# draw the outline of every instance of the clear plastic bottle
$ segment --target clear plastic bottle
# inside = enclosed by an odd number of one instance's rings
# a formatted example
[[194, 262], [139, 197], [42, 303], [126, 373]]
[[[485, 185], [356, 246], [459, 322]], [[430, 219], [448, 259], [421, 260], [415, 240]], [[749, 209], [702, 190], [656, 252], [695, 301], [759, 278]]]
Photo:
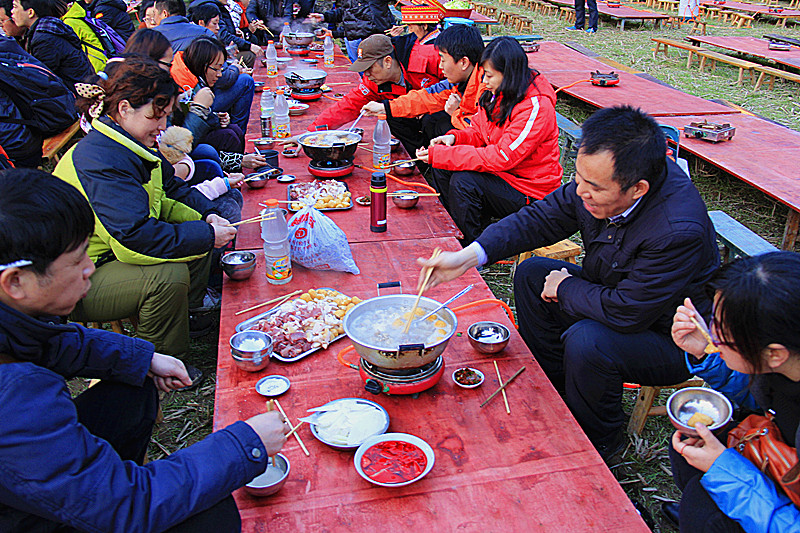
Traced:
[[334, 48], [332, 40], [330, 35], [326, 35], [324, 41], [323, 48], [324, 66], [332, 66], [334, 63]]
[[262, 93], [260, 101], [261, 115], [260, 113], [261, 123], [261, 137], [271, 137], [272, 133], [272, 121], [274, 113], [274, 109], [275, 99], [273, 93], [266, 89]]
[[269, 283], [274, 284], [285, 284], [292, 280], [291, 249], [288, 239], [288, 228], [283, 211], [279, 207], [278, 199], [270, 199], [265, 202], [267, 208], [260, 213], [267, 219], [261, 221], [261, 235], [264, 242], [263, 246], [266, 265], [266, 276]]
[[273, 41], [268, 41], [268, 44], [266, 52], [267, 76], [273, 78], [277, 77], [278, 73], [277, 60], [277, 52]]
[[285, 51], [287, 45], [285, 37], [290, 34], [291, 30], [288, 22], [284, 22], [283, 27], [280, 33], [279, 40]]
[[274, 115], [272, 121], [273, 127], [272, 131], [273, 135], [272, 136], [277, 139], [287, 138], [291, 136], [289, 113], [289, 107], [283, 90], [279, 89], [275, 100]]
[[382, 168], [391, 163], [391, 149], [390, 145], [391, 139], [391, 135], [385, 114], [380, 114], [373, 133], [373, 166], [378, 169]]

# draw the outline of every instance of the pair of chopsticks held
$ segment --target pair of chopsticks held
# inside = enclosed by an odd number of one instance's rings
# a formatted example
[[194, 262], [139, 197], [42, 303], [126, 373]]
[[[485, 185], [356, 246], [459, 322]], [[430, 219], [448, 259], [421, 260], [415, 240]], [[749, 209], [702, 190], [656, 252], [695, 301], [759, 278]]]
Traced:
[[[293, 434], [306, 456], [310, 456], [309, 452], [299, 435], [295, 432], [300, 428], [304, 422], [299, 420], [299, 423], [290, 430], [286, 435], [287, 440]], [[291, 423], [286, 413], [280, 404], [278, 400], [268, 400], [266, 406], [267, 413], [268, 412], [272, 411], [276, 405], [286, 422], [288, 422], [291, 428]], [[274, 457], [270, 457], [271, 462], [274, 464]]]

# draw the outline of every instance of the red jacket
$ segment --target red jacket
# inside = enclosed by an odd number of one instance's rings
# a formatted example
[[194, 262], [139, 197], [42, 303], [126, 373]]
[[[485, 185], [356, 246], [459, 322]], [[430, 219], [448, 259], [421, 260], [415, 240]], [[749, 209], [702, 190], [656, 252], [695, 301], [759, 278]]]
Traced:
[[[409, 80], [415, 87], [426, 88], [444, 79], [444, 75], [439, 67], [440, 59], [438, 52], [433, 43], [440, 32], [436, 31], [426, 36], [423, 42], [414, 39], [406, 69], [408, 74]], [[399, 53], [401, 51], [396, 47]]]
[[450, 171], [470, 170], [495, 174], [505, 180], [516, 189], [527, 196], [540, 199], [559, 187], [563, 171], [559, 162], [558, 129], [554, 106], [557, 97], [549, 83], [541, 73], [530, 86], [525, 98], [515, 106], [502, 128], [489, 121], [484, 110], [480, 107], [469, 128], [448, 132], [456, 136], [454, 146], [434, 145], [429, 150], [429, 163], [434, 167]]

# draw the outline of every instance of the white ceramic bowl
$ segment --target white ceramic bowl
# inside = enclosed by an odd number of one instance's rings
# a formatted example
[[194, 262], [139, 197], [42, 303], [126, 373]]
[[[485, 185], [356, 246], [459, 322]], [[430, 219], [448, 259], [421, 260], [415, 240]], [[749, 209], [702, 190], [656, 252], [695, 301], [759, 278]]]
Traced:
[[[433, 466], [435, 461], [435, 456], [433, 450], [430, 445], [423, 440], [416, 436], [404, 433], [387, 433], [368, 438], [357, 450], [354, 457], [354, 463], [356, 470], [361, 477], [373, 484], [385, 487], [398, 487], [405, 486], [420, 480], [429, 473]], [[427, 462], [426, 466], [422, 473], [415, 478], [401, 483], [384, 483], [373, 480], [365, 474], [361, 466], [361, 460], [365, 452], [372, 446], [384, 441], [403, 441], [414, 445], [418, 447], [425, 453]]]
[[[460, 387], [467, 389], [477, 388], [477, 387], [481, 386], [485, 379], [484, 374], [480, 370], [470, 367], [462, 367], [455, 370], [452, 374], [452, 379], [454, 383]], [[468, 370], [473, 372], [478, 375], [480, 379], [477, 383], [473, 384], [463, 384], [459, 382], [456, 378], [456, 373], [463, 370]]]

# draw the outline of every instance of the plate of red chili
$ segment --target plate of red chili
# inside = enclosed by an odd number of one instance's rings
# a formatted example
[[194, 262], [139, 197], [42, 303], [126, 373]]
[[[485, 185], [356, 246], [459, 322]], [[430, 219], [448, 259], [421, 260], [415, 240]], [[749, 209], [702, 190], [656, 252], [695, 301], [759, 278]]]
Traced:
[[354, 457], [354, 464], [357, 471], [365, 480], [377, 485], [387, 487], [399, 487], [413, 483], [424, 477], [432, 469], [435, 459], [434, 452], [430, 445], [420, 438], [413, 435], [402, 433], [387, 433], [368, 438], [357, 450]]

